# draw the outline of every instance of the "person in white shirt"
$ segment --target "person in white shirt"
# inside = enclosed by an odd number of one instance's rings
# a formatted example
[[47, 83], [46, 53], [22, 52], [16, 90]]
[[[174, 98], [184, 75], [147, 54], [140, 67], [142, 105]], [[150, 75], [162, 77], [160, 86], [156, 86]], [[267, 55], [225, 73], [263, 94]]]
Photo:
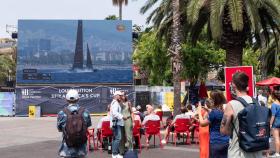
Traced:
[[[144, 119], [142, 123], [143, 126], [145, 126], [145, 124], [149, 121], [160, 121], [160, 117], [159, 116], [155, 114], [153, 106], [148, 104], [147, 106], [146, 104], [147, 114]], [[151, 135], [146, 141], [146, 142], [149, 146], [149, 141], [151, 137]]]
[[134, 115], [134, 121], [139, 121], [141, 125], [141, 119], [136, 108], [134, 107], [132, 107], [132, 111]]
[[[100, 139], [101, 133], [102, 123], [106, 121], [110, 121], [110, 105], [108, 105], [107, 108], [107, 115], [101, 118], [98, 123], [97, 126], [97, 130], [95, 131], [97, 136], [98, 140], [101, 141], [101, 137]], [[105, 140], [103, 140], [103, 142], [108, 142]]]
[[256, 98], [261, 106], [266, 106], [267, 104], [267, 99], [263, 94], [263, 90], [259, 90], [258, 93], [258, 94], [257, 98]]
[[174, 129], [174, 125], [177, 119], [191, 119], [191, 116], [193, 115], [187, 114], [187, 108], [185, 106], [181, 106], [181, 114], [176, 115], [174, 119], [171, 124], [167, 127], [165, 131], [164, 138], [161, 142], [163, 143], [161, 144], [166, 144], [166, 140], [169, 135], [169, 133], [174, 131], [175, 127]]
[[122, 110], [120, 104], [121, 98], [119, 98], [123, 95], [122, 92], [118, 91], [117, 90], [114, 94], [114, 96], [113, 100], [111, 104], [110, 111], [110, 125], [112, 128], [113, 133], [112, 150], [112, 158], [122, 158], [119, 147], [120, 147], [120, 143], [122, 136], [122, 130], [124, 130], [124, 120], [127, 120], [127, 117], [123, 116], [121, 113]]
[[147, 114], [144, 119], [142, 123], [142, 124], [144, 127], [146, 123], [150, 120], [151, 120], [155, 121], [160, 120], [159, 116], [155, 114], [153, 106], [148, 104], [147, 106], [146, 104]]

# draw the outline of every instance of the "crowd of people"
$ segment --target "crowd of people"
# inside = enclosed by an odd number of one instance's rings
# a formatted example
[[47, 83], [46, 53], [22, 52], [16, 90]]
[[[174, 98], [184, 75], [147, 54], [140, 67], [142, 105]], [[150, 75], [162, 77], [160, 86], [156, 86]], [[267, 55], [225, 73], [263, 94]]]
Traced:
[[[185, 119], [189, 120], [189, 128], [191, 139], [191, 143], [195, 143], [195, 132], [198, 132], [198, 139], [200, 150], [200, 158], [259, 158], [263, 157], [263, 153], [270, 157], [280, 157], [280, 86], [274, 86], [271, 94], [274, 100], [270, 108], [272, 114], [268, 121], [269, 130], [265, 129], [266, 124], [259, 128], [258, 135], [263, 138], [263, 142], [268, 140], [266, 132], [272, 133], [275, 145], [275, 153], [271, 155], [268, 147], [262, 147], [256, 150], [248, 151], [243, 147], [244, 141], [242, 137], [242, 131], [240, 123], [240, 114], [246, 107], [243, 102], [255, 105], [255, 100], [257, 100], [259, 107], [267, 107], [268, 101], [267, 97], [263, 96], [263, 91], [259, 91], [257, 98], [253, 98], [247, 95], [249, 78], [245, 73], [240, 72], [233, 74], [232, 86], [236, 97], [228, 103], [225, 97], [224, 92], [217, 90], [210, 91], [210, 96], [205, 98], [194, 105], [190, 104], [182, 105], [180, 109], [181, 113], [173, 117], [173, 112], [166, 120], [166, 125], [164, 131], [164, 136], [160, 143], [164, 144], [168, 143], [169, 134], [174, 131], [177, 120], [181, 119]], [[112, 158], [122, 158], [127, 151], [133, 151], [142, 143], [133, 138], [133, 129], [135, 121], [139, 121], [141, 127], [145, 127], [146, 123], [150, 121], [160, 121], [161, 119], [156, 113], [153, 106], [148, 104], [145, 112], [140, 112], [141, 106], [134, 107], [128, 100], [124, 91], [116, 91], [113, 96], [113, 100], [107, 108], [107, 115], [100, 119], [97, 126], [96, 134], [100, 142], [100, 132], [103, 122], [108, 121], [113, 132], [112, 143]], [[91, 125], [90, 115], [88, 111], [77, 104], [79, 98], [77, 92], [70, 90], [67, 94], [66, 99], [70, 105], [59, 112], [57, 126], [58, 130], [63, 133], [63, 139], [59, 154], [62, 157], [83, 157], [87, 155], [86, 142], [82, 133], [78, 142], [72, 141], [76, 138], [66, 133], [74, 129], [69, 122], [74, 118], [68, 116], [75, 112], [80, 115], [85, 123], [81, 127], [76, 125], [79, 130], [82, 131]], [[258, 141], [250, 142], [248, 146], [254, 146]], [[144, 128], [140, 128], [141, 134], [144, 134]], [[146, 144], [149, 145], [149, 138], [146, 138]], [[247, 127], [251, 126], [251, 122], [247, 122]], [[179, 138], [185, 136], [179, 134]], [[82, 144], [77, 147], [77, 144]]]

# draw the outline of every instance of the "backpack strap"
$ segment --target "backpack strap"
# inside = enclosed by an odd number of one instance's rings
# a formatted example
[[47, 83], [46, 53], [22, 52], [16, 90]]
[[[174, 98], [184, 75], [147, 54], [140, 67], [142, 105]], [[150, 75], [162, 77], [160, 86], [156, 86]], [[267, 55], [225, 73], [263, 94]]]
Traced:
[[66, 106], [63, 110], [63, 111], [67, 116], [72, 114], [71, 113], [71, 112]]
[[82, 115], [85, 110], [85, 108], [83, 107], [79, 107], [78, 112], [79, 115]]
[[245, 107], [249, 106], [250, 104], [245, 101], [242, 97], [239, 97], [235, 99], [238, 101]]

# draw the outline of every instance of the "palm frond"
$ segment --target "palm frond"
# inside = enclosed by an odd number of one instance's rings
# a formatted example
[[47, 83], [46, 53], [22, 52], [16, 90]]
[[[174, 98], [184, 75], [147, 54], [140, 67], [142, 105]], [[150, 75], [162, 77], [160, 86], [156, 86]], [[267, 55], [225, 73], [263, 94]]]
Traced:
[[212, 36], [214, 39], [218, 39], [221, 35], [222, 29], [222, 17], [224, 10], [224, 8], [226, 4], [226, 0], [212, 0], [210, 3], [210, 26], [212, 34]]
[[141, 7], [140, 12], [141, 14], [145, 14], [147, 11], [148, 10], [152, 8], [158, 1], [159, 0], [147, 0], [147, 1], [143, 7]]
[[154, 9], [146, 19], [146, 24], [149, 24], [153, 18], [160, 10], [159, 6], [158, 8]]
[[262, 27], [262, 32], [260, 32], [262, 37], [264, 38], [266, 46], [268, 45], [269, 41], [269, 33], [267, 28], [267, 24], [266, 17], [264, 15], [266, 11], [264, 10], [266, 9], [261, 8], [257, 10], [259, 10], [260, 19], [260, 23]]
[[260, 17], [258, 12], [258, 8], [255, 4], [253, 0], [245, 0], [244, 3], [245, 3], [246, 11], [247, 15], [248, 15], [251, 26], [252, 32], [257, 33], [255, 32], [260, 32], [260, 25], [259, 27], [260, 21]]
[[199, 13], [205, 2], [206, 1], [208, 0], [192, 0], [187, 7], [187, 14], [189, 21], [190, 24], [195, 24], [199, 17]]
[[208, 10], [204, 9], [203, 11], [202, 9], [199, 15], [199, 17], [191, 31], [191, 40], [193, 45], [195, 45], [199, 37], [200, 32], [201, 33], [203, 28], [204, 28], [207, 23], [208, 25], [208, 20], [210, 15]]
[[243, 1], [241, 0], [228, 0], [229, 14], [231, 21], [232, 27], [234, 32], [242, 31], [244, 26], [243, 23], [244, 19], [243, 18]]

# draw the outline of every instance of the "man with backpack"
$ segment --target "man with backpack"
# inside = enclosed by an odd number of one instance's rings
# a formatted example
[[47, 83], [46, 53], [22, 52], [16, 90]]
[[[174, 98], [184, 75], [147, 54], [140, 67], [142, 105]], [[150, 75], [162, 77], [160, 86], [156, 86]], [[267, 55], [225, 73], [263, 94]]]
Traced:
[[90, 114], [84, 107], [80, 107], [77, 103], [79, 100], [79, 96], [78, 91], [71, 89], [73, 90], [69, 90], [66, 96], [66, 99], [68, 103], [68, 106], [58, 113], [57, 120], [57, 127], [59, 132], [62, 132], [63, 138], [61, 146], [59, 150], [59, 155], [60, 157], [69, 158], [85, 158], [87, 154], [87, 128], [92, 125], [91, 120]]
[[262, 151], [269, 148], [269, 137], [270, 133], [269, 122], [270, 112], [268, 108], [260, 106], [258, 102], [247, 94], [249, 77], [245, 73], [241, 72], [238, 72], [233, 75], [232, 82], [233, 93], [232, 96], [236, 96], [234, 100], [230, 101], [227, 105], [225, 109], [223, 118], [221, 124], [220, 132], [223, 134], [230, 135], [231, 137], [229, 146], [228, 151], [228, 157], [233, 158], [262, 158]]

